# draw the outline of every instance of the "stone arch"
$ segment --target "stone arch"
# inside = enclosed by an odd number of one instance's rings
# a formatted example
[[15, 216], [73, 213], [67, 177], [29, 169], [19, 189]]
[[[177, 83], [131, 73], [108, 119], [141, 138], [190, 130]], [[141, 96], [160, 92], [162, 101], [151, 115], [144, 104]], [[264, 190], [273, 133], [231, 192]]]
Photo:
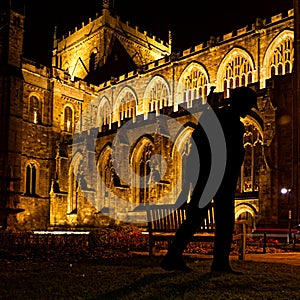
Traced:
[[237, 186], [237, 192], [243, 194], [246, 198], [246, 193], [250, 192], [253, 193], [259, 193], [259, 179], [261, 175], [261, 171], [267, 168], [265, 163], [264, 152], [264, 136], [262, 128], [259, 122], [255, 118], [251, 116], [246, 116], [242, 121], [245, 127], [244, 137], [243, 144], [244, 142], [245, 154], [244, 161], [241, 167], [241, 171], [239, 180]]
[[89, 69], [88, 67], [89, 72], [91, 72], [95, 70], [96, 70], [98, 63], [97, 56], [98, 52], [97, 48], [92, 48], [94, 49], [91, 49], [89, 56]]
[[255, 82], [257, 80], [257, 76], [255, 68], [254, 60], [251, 54], [246, 50], [239, 47], [235, 47], [229, 51], [221, 62], [217, 72], [217, 77], [216, 92], [224, 92], [224, 96], [225, 98], [229, 97], [229, 90], [241, 86], [246, 86], [251, 83]]
[[[192, 126], [185, 126], [178, 134], [175, 139], [174, 144], [171, 150], [172, 162], [173, 160], [175, 166], [173, 172], [174, 176], [174, 188], [172, 189], [173, 195], [173, 199], [177, 199], [184, 188], [189, 188], [183, 186], [184, 182], [184, 177], [187, 171], [186, 167], [187, 159], [191, 147], [191, 143], [190, 141], [192, 133], [194, 129]], [[178, 200], [181, 201], [181, 199]]]
[[30, 121], [36, 124], [41, 123], [42, 121], [44, 106], [44, 101], [42, 96], [41, 95], [41, 94], [35, 92], [31, 92], [28, 97], [28, 116]]
[[136, 199], [136, 203], [143, 203], [151, 201], [150, 198], [150, 191], [148, 183], [150, 167], [150, 159], [155, 147], [153, 139], [147, 136], [142, 136], [137, 142], [132, 150], [130, 157], [130, 164], [133, 170], [133, 174], [135, 174], [138, 176], [133, 176], [132, 180], [133, 182], [133, 199]]
[[25, 162], [24, 169], [25, 170], [24, 175], [24, 194], [26, 195], [30, 195], [34, 196], [39, 194], [40, 190], [39, 191], [40, 169], [40, 164], [35, 160], [34, 159], [30, 159]]
[[66, 103], [63, 107], [63, 109], [61, 117], [61, 127], [62, 131], [69, 132], [73, 132], [75, 123], [75, 110], [74, 106], [70, 103]]
[[116, 101], [114, 105], [114, 121], [117, 121], [120, 126], [121, 122], [121, 121], [127, 118], [133, 118], [133, 121], [135, 121], [137, 108], [137, 97], [135, 92], [131, 87], [127, 86], [125, 86], [119, 93], [116, 99]]
[[241, 203], [235, 206], [235, 219], [238, 220], [245, 220], [247, 221], [246, 228], [247, 226], [247, 231], [251, 231], [255, 229], [256, 227], [256, 220], [258, 212], [256, 206], [248, 203]]
[[97, 192], [96, 199], [100, 199], [100, 200], [96, 205], [99, 210], [103, 209], [104, 208], [110, 208], [110, 202], [113, 198], [113, 194], [111, 192], [112, 187], [113, 189], [111, 176], [112, 174], [112, 164], [111, 155], [112, 151], [111, 144], [107, 143], [102, 149], [99, 155], [97, 162], [97, 171], [99, 176], [99, 180], [97, 180]]
[[149, 112], [156, 112], [156, 115], [159, 115], [160, 111], [161, 108], [166, 107], [171, 105], [171, 92], [169, 84], [167, 80], [163, 77], [159, 75], [155, 75], [150, 81], [146, 87], [143, 99], [143, 105], [142, 105], [145, 118], [147, 118]]
[[206, 103], [206, 99], [209, 92], [210, 85], [210, 81], [209, 77], [208, 72], [205, 67], [201, 64], [197, 62], [192, 62], [188, 65], [187, 65], [180, 76], [178, 84], [176, 91], [175, 103], [176, 111], [179, 103], [187, 102], [188, 107], [192, 107], [192, 101], [195, 99], [201, 98], [203, 104]]
[[99, 103], [97, 111], [97, 117], [96, 122], [97, 128], [99, 125], [99, 131], [101, 131], [103, 125], [108, 125], [110, 129], [111, 125], [112, 119], [112, 111], [110, 103], [107, 97], [103, 96], [105, 97], [102, 97]]
[[72, 157], [72, 160], [69, 167], [68, 178], [69, 183], [68, 186], [69, 186], [68, 191], [68, 202], [67, 215], [76, 215], [78, 211], [78, 201], [79, 199], [78, 194], [80, 187], [80, 182], [81, 178], [84, 179], [84, 173], [81, 166], [83, 159], [82, 153], [78, 152]]
[[[271, 78], [273, 73], [273, 75], [283, 75], [287, 73], [291, 73], [293, 65], [294, 57], [294, 50], [293, 46], [294, 42], [294, 31], [290, 29], [286, 29], [279, 33], [272, 41], [269, 45], [264, 55], [263, 61], [263, 65], [261, 73], [261, 88], [264, 88], [266, 79]], [[278, 70], [281, 69], [281, 71]]]
[[263, 129], [260, 123], [257, 119], [250, 115], [245, 116], [247, 117], [241, 119], [244, 124], [244, 125], [248, 122], [249, 124], [249, 122], [254, 124], [261, 135], [263, 139], [264, 134], [263, 136]]

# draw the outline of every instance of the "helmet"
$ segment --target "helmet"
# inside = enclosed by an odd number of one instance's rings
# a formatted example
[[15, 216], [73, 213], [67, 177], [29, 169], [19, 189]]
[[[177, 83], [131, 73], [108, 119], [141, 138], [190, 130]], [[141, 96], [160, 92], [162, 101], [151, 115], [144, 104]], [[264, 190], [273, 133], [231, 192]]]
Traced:
[[231, 102], [233, 106], [237, 106], [241, 107], [241, 106], [247, 109], [251, 110], [251, 108], [257, 108], [257, 97], [256, 92], [252, 89], [248, 87], [242, 86], [244, 87], [239, 87], [235, 89], [231, 90], [230, 95]]

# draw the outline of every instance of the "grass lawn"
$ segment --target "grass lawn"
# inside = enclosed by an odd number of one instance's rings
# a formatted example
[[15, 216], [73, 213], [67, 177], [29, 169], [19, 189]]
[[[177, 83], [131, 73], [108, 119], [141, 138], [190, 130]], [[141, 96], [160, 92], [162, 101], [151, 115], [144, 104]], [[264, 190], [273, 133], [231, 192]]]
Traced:
[[186, 263], [195, 271], [187, 274], [180, 272], [166, 272], [159, 267], [160, 257], [152, 257], [136, 255], [130, 255], [126, 257], [95, 258], [65, 259], [61, 258], [33, 259], [0, 259], [0, 299], [118, 299], [132, 299], [136, 300], [143, 299], [223, 299], [300, 299], [300, 267], [283, 264], [233, 260], [232, 264], [234, 268], [243, 271], [245, 275], [232, 275], [228, 274], [216, 275], [209, 273], [211, 258], [186, 257]]

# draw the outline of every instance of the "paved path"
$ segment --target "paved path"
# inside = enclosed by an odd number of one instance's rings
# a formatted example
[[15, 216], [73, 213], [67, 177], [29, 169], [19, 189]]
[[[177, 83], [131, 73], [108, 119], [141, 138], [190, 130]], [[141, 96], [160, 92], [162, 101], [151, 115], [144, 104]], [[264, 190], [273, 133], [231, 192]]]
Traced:
[[[296, 252], [290, 252], [274, 253], [270, 253], [262, 254], [264, 253], [250, 254], [245, 254], [245, 260], [248, 261], [264, 262], [279, 263], [283, 263], [292, 265], [296, 266], [300, 266], [300, 251]], [[208, 255], [190, 254], [190, 253], [185, 255], [189, 256], [200, 257], [207, 259], [207, 258], [211, 258], [212, 260], [212, 255]], [[156, 256], [162, 256], [166, 253], [165, 249], [158, 252], [160, 253], [156, 253]], [[148, 253], [146, 252], [133, 252], [140, 255], [146, 255], [147, 257]], [[231, 256], [231, 259], [236, 260], [238, 260], [238, 256]]]
[[256, 254], [246, 254], [245, 256], [245, 260], [250, 261], [266, 262], [281, 263], [290, 264], [296, 266], [300, 266], [300, 252], [285, 252], [283, 253], [276, 253]]

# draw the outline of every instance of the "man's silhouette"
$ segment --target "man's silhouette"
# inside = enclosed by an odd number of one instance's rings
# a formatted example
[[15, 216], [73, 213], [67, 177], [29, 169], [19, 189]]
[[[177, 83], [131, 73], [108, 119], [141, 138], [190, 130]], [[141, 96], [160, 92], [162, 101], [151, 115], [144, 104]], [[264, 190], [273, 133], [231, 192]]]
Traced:
[[[227, 106], [215, 110], [223, 130], [227, 148], [225, 172], [221, 184], [213, 198], [215, 205], [215, 234], [213, 260], [211, 267], [211, 272], [224, 272], [237, 274], [241, 272], [232, 271], [229, 261], [229, 257], [232, 240], [232, 236], [234, 229], [234, 206], [236, 186], [244, 158], [244, 149], [243, 144], [244, 126], [239, 117], [245, 117], [257, 103], [257, 98], [256, 94], [251, 88], [245, 87], [240, 87], [231, 91], [230, 99]], [[207, 210], [210, 204], [203, 208], [199, 208], [199, 200], [205, 186], [210, 171], [211, 159], [211, 153], [208, 140], [205, 133], [199, 123], [192, 135], [196, 145], [191, 151], [197, 151], [200, 159], [200, 170], [197, 182], [193, 190], [190, 202], [188, 205], [187, 217], [176, 233], [175, 237], [161, 263], [161, 267], [166, 270], [179, 270], [187, 272], [193, 271], [185, 264], [182, 254], [184, 250], [199, 227], [207, 214]], [[187, 163], [187, 172], [193, 172], [193, 161]], [[188, 190], [184, 186], [182, 190]]]

